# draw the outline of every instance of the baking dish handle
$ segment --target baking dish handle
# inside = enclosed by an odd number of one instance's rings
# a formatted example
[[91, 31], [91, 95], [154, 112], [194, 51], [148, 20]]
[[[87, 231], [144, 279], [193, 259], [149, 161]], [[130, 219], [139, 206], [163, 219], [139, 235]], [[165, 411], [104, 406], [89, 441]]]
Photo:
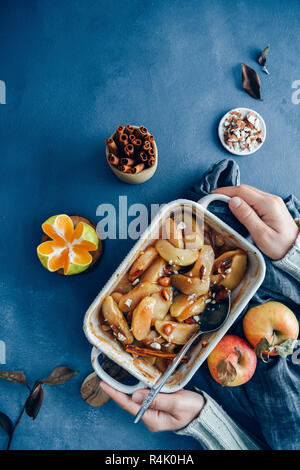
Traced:
[[[228, 203], [230, 203], [229, 202], [231, 198], [225, 195], [215, 193], [217, 194], [212, 194], [205, 196], [198, 201], [199, 204], [206, 209], [211, 202], [218, 201], [222, 201]], [[250, 234], [249, 234], [244, 237], [245, 238], [251, 243], [254, 244], [254, 243], [253, 239]]]
[[231, 198], [225, 195], [215, 193], [217, 194], [212, 194], [205, 196], [198, 201], [198, 203], [202, 205], [206, 210], [208, 206], [211, 202], [218, 201], [229, 202]]
[[131, 394], [137, 390], [143, 388], [148, 387], [141, 381], [134, 385], [126, 385], [119, 382], [106, 373], [99, 363], [98, 358], [101, 353], [96, 347], [93, 347], [91, 354], [91, 359], [92, 365], [96, 373], [101, 379], [114, 388], [119, 391], [127, 394]]

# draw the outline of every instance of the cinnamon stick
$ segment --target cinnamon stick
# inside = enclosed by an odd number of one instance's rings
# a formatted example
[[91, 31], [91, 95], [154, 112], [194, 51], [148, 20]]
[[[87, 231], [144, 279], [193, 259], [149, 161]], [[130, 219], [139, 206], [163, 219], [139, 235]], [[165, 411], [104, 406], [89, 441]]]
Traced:
[[146, 127], [142, 126], [139, 127], [139, 128], [134, 131], [134, 133], [136, 137], [136, 138], [143, 139], [148, 133], [148, 129]]
[[154, 139], [153, 135], [149, 134], [147, 134], [144, 139], [144, 143], [146, 141], [150, 141], [148, 142], [153, 143]]
[[134, 152], [134, 148], [133, 144], [128, 144], [124, 147], [124, 151], [127, 156], [130, 157], [132, 156]]
[[144, 151], [148, 151], [149, 149], [150, 147], [151, 149], [151, 145], [149, 141], [146, 141], [145, 143], [144, 141], [143, 148]]
[[119, 139], [120, 147], [123, 148], [128, 144], [128, 136], [127, 134], [123, 132], [123, 133], [119, 135]]
[[107, 157], [108, 162], [113, 165], [117, 166], [119, 163], [119, 158], [115, 155], [113, 153], [109, 153]]
[[151, 167], [154, 165], [156, 160], [155, 157], [153, 157], [153, 156], [149, 158], [148, 161], [148, 166]]
[[124, 126], [120, 125], [118, 126], [117, 126], [116, 130], [116, 134], [120, 134], [124, 132]]
[[121, 134], [124, 133], [124, 126], [120, 125], [118, 126], [117, 126], [115, 134], [115, 138], [117, 143], [119, 143], [119, 139]]
[[124, 173], [129, 173], [131, 168], [129, 165], [124, 165], [120, 163], [118, 166], [118, 170]]
[[143, 152], [140, 152], [139, 155], [140, 160], [143, 162], [147, 162], [148, 158], [148, 157], [147, 153]]
[[121, 164], [131, 166], [135, 163], [135, 160], [130, 158], [121, 158], [120, 161]]
[[131, 168], [130, 173], [131, 174], [137, 174], [144, 170], [145, 166], [145, 164], [141, 163], [137, 165], [135, 165], [135, 166]]
[[135, 138], [134, 142], [133, 140], [133, 144], [135, 148], [135, 149], [139, 149], [140, 148], [142, 144], [142, 140], [140, 139]]
[[105, 142], [108, 148], [110, 153], [117, 154], [118, 154], [118, 150], [117, 146], [115, 142], [112, 138], [107, 138], [109, 139], [105, 139]]
[[[130, 344], [132, 345], [126, 345], [125, 347], [125, 351], [135, 355], [146, 357], [155, 357], [167, 359], [172, 359], [177, 356], [176, 355], [175, 353], [169, 353], [157, 350], [154, 350], [146, 348], [141, 348], [137, 346]], [[185, 361], [187, 360], [187, 356], [184, 356], [182, 360]]]
[[126, 124], [124, 132], [129, 135], [133, 133], [134, 131], [134, 127], [128, 124]]

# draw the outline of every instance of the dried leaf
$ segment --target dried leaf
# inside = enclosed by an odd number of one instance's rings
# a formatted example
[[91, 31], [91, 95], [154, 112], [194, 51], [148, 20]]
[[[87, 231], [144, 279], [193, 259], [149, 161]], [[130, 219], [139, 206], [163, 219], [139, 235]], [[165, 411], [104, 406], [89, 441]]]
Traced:
[[26, 401], [25, 406], [25, 410], [27, 414], [27, 415], [35, 420], [39, 412], [43, 402], [44, 395], [43, 384], [40, 382], [36, 382], [36, 383], [32, 391]]
[[26, 385], [26, 379], [25, 375], [23, 371], [0, 371], [0, 378], [1, 378], [7, 381], [15, 383], [20, 384]]
[[60, 384], [70, 379], [75, 375], [79, 372], [78, 371], [70, 369], [69, 368], [64, 366], [60, 366], [60, 367], [55, 368], [46, 379], [42, 381], [42, 383], [50, 385], [55, 385]]
[[262, 66], [264, 66], [266, 62], [268, 53], [270, 49], [270, 45], [267, 45], [262, 52], [259, 58], [258, 59], [258, 63]]
[[7, 436], [11, 436], [13, 429], [13, 425], [11, 420], [8, 416], [1, 412], [0, 413], [0, 427], [9, 435]]
[[81, 395], [84, 400], [90, 405], [94, 407], [99, 407], [105, 404], [111, 398], [100, 388], [100, 380], [95, 372], [87, 376], [83, 383], [81, 387]]
[[251, 96], [256, 99], [261, 99], [261, 91], [260, 93], [261, 86], [259, 77], [255, 70], [245, 64], [242, 64], [242, 81], [243, 87], [247, 93]]
[[225, 359], [226, 360], [222, 360], [218, 363], [217, 368], [218, 377], [223, 386], [227, 386], [230, 383], [234, 381], [237, 375], [236, 369], [229, 360]]
[[292, 354], [295, 346], [297, 342], [297, 340], [289, 339], [276, 346], [275, 345], [275, 349], [278, 354], [282, 357], [287, 357], [287, 356]]
[[[258, 357], [263, 360], [263, 362], [267, 363], [269, 360], [269, 355], [268, 353], [272, 351], [274, 348], [268, 341], [264, 336], [258, 343], [255, 348], [255, 352], [257, 356]], [[264, 353], [267, 357], [265, 359], [264, 355]]]
[[[100, 380], [96, 373], [91, 373], [84, 381], [81, 388], [81, 394], [83, 399], [91, 406], [98, 407], [103, 405], [109, 400], [109, 396], [101, 389], [100, 384]], [[102, 367], [109, 375], [117, 380], [120, 380], [125, 377], [129, 375], [127, 371], [103, 354], [103, 359], [101, 365]]]

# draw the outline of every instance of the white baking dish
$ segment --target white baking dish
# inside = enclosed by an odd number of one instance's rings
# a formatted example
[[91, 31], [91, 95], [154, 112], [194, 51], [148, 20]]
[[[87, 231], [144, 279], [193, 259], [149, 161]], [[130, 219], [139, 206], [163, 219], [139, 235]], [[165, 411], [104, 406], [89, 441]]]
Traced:
[[[93, 367], [99, 377], [120, 391], [131, 394], [137, 389], [152, 386], [160, 376], [160, 372], [141, 357], [134, 357], [125, 351], [121, 345], [113, 339], [111, 334], [102, 331], [98, 319], [98, 314], [103, 298], [113, 292], [122, 276], [126, 273], [140, 251], [144, 249], [150, 243], [162, 222], [170, 212], [174, 212], [182, 206], [188, 206], [193, 210], [205, 215], [206, 221], [214, 230], [222, 234], [224, 238], [230, 239], [233, 245], [246, 251], [248, 255], [248, 265], [246, 274], [242, 282], [234, 291], [232, 295], [232, 305], [230, 314], [227, 321], [221, 329], [209, 336], [207, 346], [203, 349], [201, 342], [192, 349], [188, 362], [181, 365], [171, 377], [162, 390], [166, 393], [172, 393], [184, 387], [191, 379], [195, 373], [246, 306], [263, 281], [265, 274], [265, 263], [263, 257], [257, 248], [218, 218], [206, 209], [212, 201], [220, 200], [228, 203], [229, 197], [217, 194], [213, 194], [205, 197], [197, 202], [180, 199], [165, 205], [160, 211], [147, 229], [128, 254], [93, 302], [85, 315], [83, 329], [88, 340], [93, 346], [91, 357]], [[108, 375], [99, 364], [98, 357], [101, 351], [140, 381], [135, 385], [131, 386], [120, 383]]]

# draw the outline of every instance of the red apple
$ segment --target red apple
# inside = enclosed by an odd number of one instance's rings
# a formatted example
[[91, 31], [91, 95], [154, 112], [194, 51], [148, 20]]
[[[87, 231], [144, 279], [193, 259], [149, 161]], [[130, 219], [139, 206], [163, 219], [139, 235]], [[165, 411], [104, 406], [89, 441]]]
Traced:
[[[299, 325], [296, 317], [292, 311], [283, 304], [275, 301], [270, 301], [252, 308], [247, 312], [243, 320], [243, 327], [245, 335], [250, 344], [255, 348], [257, 355], [263, 359], [263, 354], [272, 355], [280, 354], [284, 356], [291, 354], [294, 346], [294, 340], [298, 339], [299, 331]], [[275, 347], [282, 345], [278, 350]]]
[[207, 359], [209, 369], [212, 376], [216, 381], [224, 386], [238, 386], [243, 384], [250, 380], [255, 371], [257, 363], [257, 358], [255, 352], [245, 340], [235, 335], [225, 335], [210, 354]]

